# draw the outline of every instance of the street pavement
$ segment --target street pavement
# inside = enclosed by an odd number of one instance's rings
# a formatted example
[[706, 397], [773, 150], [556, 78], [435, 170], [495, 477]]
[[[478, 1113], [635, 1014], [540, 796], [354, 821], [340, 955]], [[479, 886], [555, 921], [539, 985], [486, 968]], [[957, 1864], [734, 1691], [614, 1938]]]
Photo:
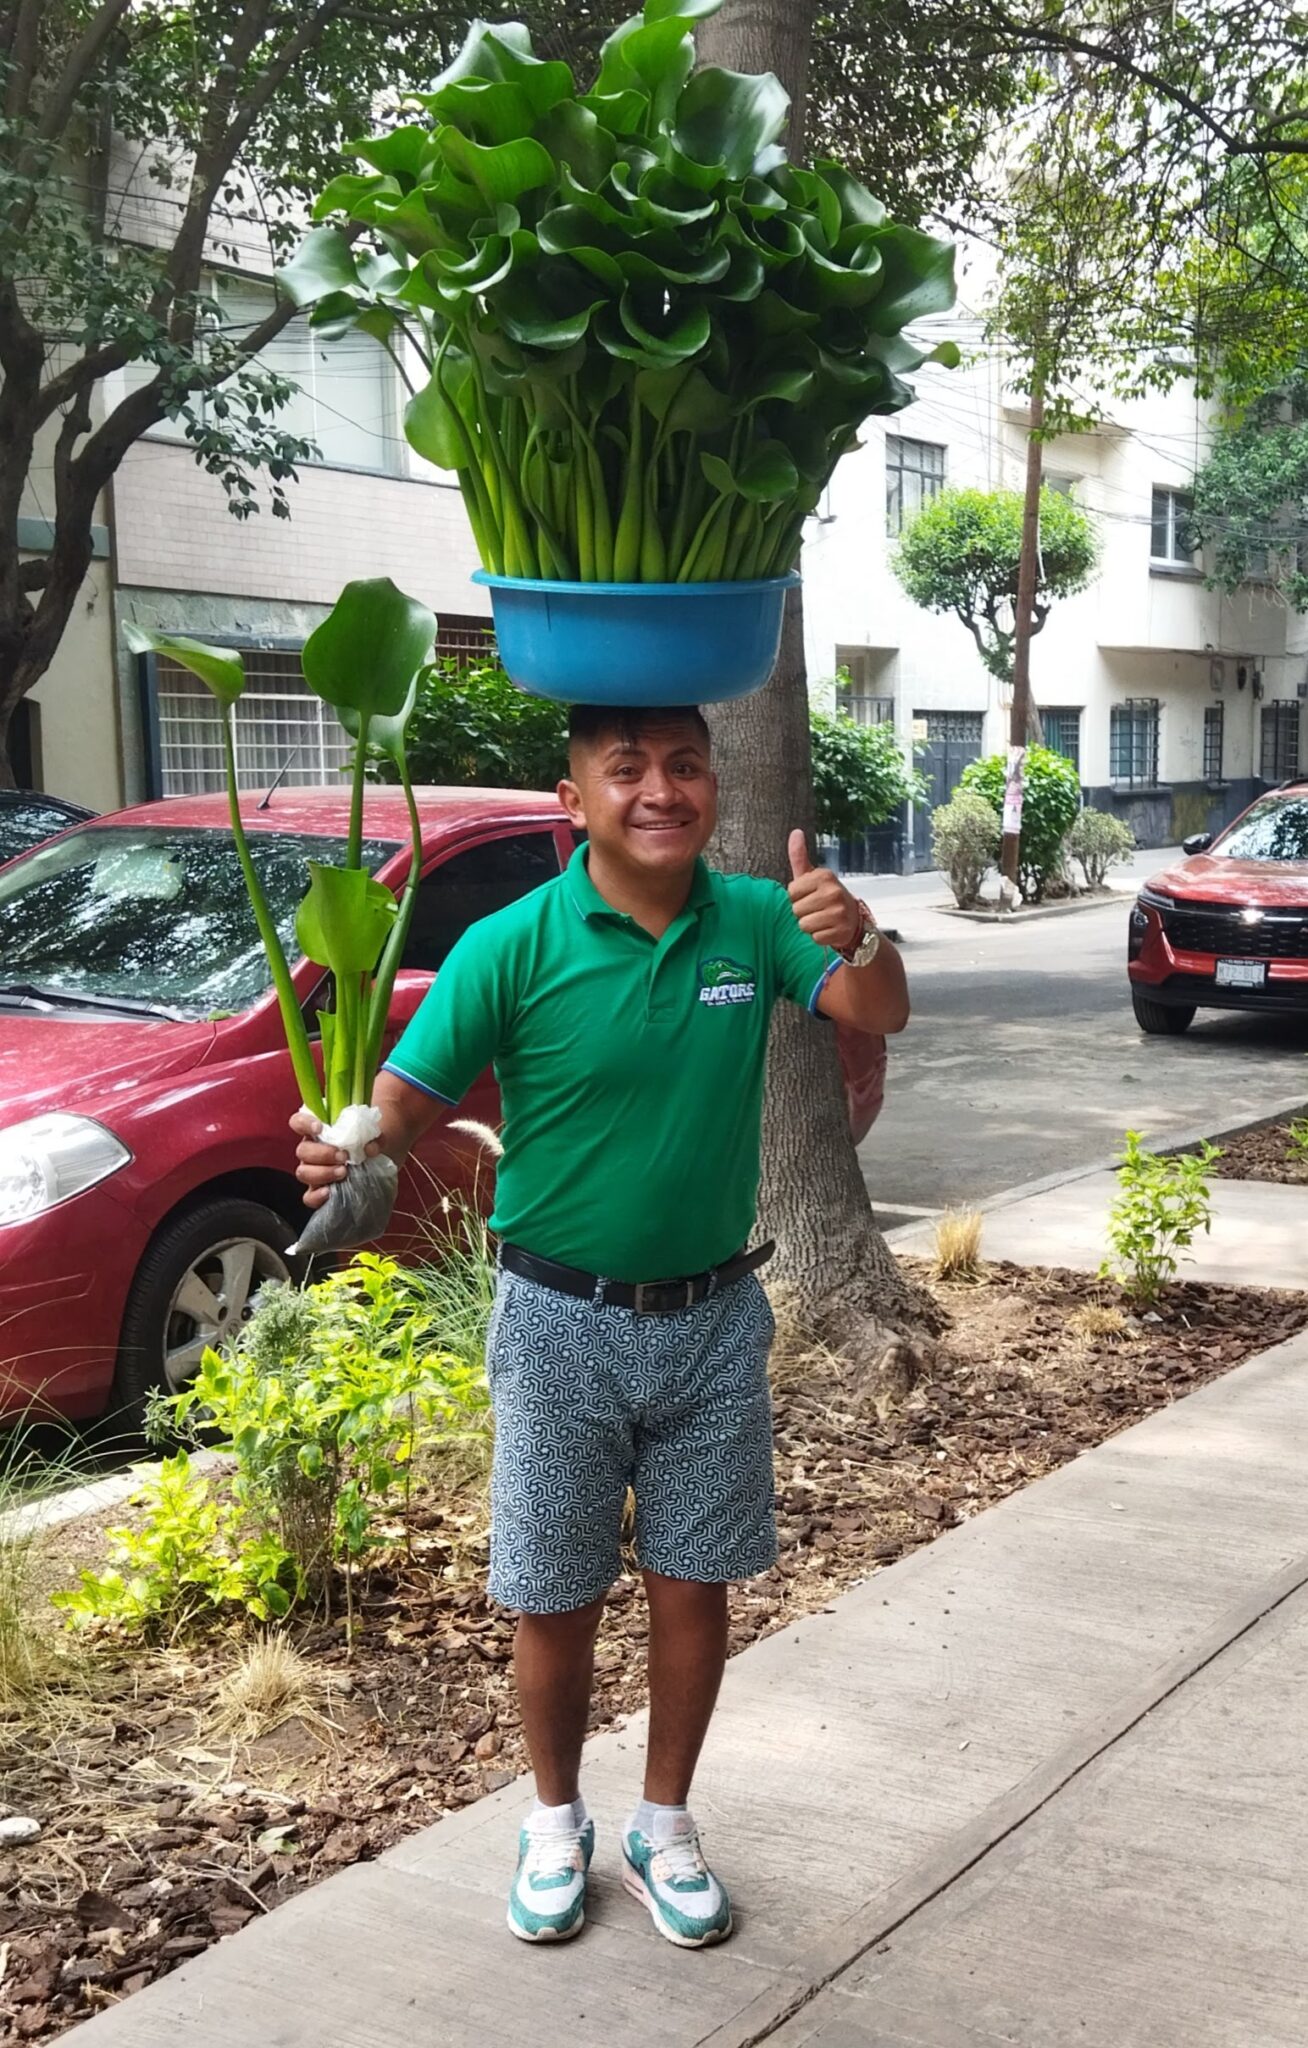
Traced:
[[1308, 2029], [1308, 1741], [1308, 1547], [1301, 1450], [1308, 1431], [1308, 1333], [1303, 1333], [1116, 1436], [732, 1660], [696, 1788], [696, 1807], [714, 1861], [737, 1903], [737, 1934], [725, 1947], [692, 1955], [663, 1943], [618, 1883], [617, 1829], [639, 1785], [644, 1717], [588, 1743], [583, 1783], [600, 1832], [588, 1924], [577, 1943], [542, 1951], [517, 1945], [504, 1929], [504, 1895], [531, 1783], [519, 1782], [306, 1893], [79, 2028], [87, 2048], [629, 2048], [1137, 2048], [1303, 2048]]
[[949, 896], [939, 876], [847, 878], [900, 933], [914, 1007], [908, 1028], [891, 1045], [884, 1109], [860, 1152], [877, 1219], [888, 1229], [949, 1206], [976, 1203], [1019, 1184], [1109, 1161], [1129, 1127], [1154, 1145], [1201, 1128], [1252, 1120], [1308, 1098], [1308, 1022], [1202, 1010], [1188, 1033], [1178, 1039], [1146, 1038], [1133, 1021], [1125, 963], [1127, 910], [1136, 880], [1168, 862], [1167, 851], [1135, 856], [1135, 874], [1113, 872], [1123, 891], [1119, 901], [1012, 925], [971, 923], [935, 907]]

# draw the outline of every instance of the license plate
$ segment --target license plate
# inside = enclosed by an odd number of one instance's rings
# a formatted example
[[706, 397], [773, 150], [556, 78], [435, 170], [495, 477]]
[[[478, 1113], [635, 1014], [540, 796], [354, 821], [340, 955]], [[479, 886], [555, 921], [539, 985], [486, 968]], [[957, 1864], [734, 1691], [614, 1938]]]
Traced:
[[1218, 986], [1257, 988], [1264, 986], [1266, 979], [1266, 962], [1257, 961], [1217, 959], [1215, 978]]

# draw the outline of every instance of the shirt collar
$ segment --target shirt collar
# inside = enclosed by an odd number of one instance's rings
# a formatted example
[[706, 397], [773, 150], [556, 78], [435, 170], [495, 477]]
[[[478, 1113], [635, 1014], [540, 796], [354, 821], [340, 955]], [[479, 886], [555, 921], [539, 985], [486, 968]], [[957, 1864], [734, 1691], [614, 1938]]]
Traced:
[[[583, 841], [576, 849], [567, 867], [566, 874], [573, 900], [580, 915], [587, 920], [597, 917], [623, 917], [600, 894], [589, 876], [586, 845]], [[713, 874], [702, 858], [697, 857], [686, 907], [690, 911], [699, 912], [714, 902]]]

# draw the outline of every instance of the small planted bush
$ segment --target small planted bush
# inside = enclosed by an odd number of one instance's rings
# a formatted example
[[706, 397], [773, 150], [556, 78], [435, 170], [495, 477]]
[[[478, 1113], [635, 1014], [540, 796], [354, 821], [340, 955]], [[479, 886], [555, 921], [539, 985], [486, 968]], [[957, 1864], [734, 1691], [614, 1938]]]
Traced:
[[1113, 1278], [1133, 1302], [1148, 1307], [1175, 1276], [1181, 1255], [1187, 1252], [1198, 1232], [1211, 1230], [1211, 1194], [1205, 1175], [1222, 1151], [1205, 1141], [1195, 1153], [1159, 1156], [1143, 1148], [1138, 1132], [1128, 1131], [1118, 1177], [1120, 1193], [1111, 1207], [1108, 1225], [1109, 1254], [1100, 1267], [1101, 1276]]
[[850, 839], [886, 821], [907, 800], [922, 801], [927, 793], [924, 781], [905, 761], [903, 748], [891, 723], [864, 725], [843, 714], [813, 713], [810, 723], [813, 779], [818, 833], [825, 838]]
[[[1061, 873], [1064, 841], [1078, 815], [1081, 803], [1080, 784], [1076, 769], [1065, 757], [1045, 747], [1028, 748], [1024, 768], [1024, 792], [1019, 853], [1019, 885], [1024, 902], [1040, 902], [1047, 884]], [[1007, 765], [1001, 753], [968, 764], [961, 778], [961, 788], [977, 793], [989, 803], [997, 819], [1002, 821]]]
[[961, 908], [970, 908], [978, 901], [985, 876], [997, 859], [1001, 841], [1000, 821], [989, 802], [975, 791], [960, 788], [949, 802], [936, 808], [932, 814], [932, 856], [935, 867], [947, 874], [957, 904]]
[[1129, 857], [1135, 846], [1134, 832], [1124, 821], [1104, 812], [1086, 807], [1076, 818], [1066, 839], [1066, 852], [1082, 866], [1088, 888], [1102, 888], [1109, 868]]
[[74, 1621], [109, 1620], [128, 1628], [173, 1633], [220, 1612], [276, 1621], [306, 1598], [330, 1610], [336, 1577], [343, 1578], [347, 1618], [353, 1623], [355, 1569], [379, 1543], [390, 1540], [409, 1497], [415, 1457], [423, 1448], [485, 1430], [488, 1406], [484, 1369], [441, 1347], [424, 1287], [392, 1260], [364, 1253], [348, 1268], [305, 1290], [268, 1288], [229, 1354], [207, 1351], [196, 1379], [186, 1391], [158, 1402], [158, 1420], [171, 1434], [186, 1433], [235, 1459], [235, 1474], [221, 1479], [195, 1470], [185, 1450], [169, 1458], [144, 1496], [144, 1526], [112, 1531], [109, 1572], [84, 1575], [81, 1588], [57, 1601]]

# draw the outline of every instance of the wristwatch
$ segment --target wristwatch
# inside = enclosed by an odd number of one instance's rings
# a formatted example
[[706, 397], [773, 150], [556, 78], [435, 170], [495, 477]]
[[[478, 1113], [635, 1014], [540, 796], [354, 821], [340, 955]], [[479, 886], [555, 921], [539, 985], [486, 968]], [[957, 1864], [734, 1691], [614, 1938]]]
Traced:
[[881, 943], [881, 934], [865, 901], [857, 900], [862, 922], [861, 936], [853, 946], [842, 950], [841, 956], [847, 964], [857, 968], [866, 967], [875, 959]]

